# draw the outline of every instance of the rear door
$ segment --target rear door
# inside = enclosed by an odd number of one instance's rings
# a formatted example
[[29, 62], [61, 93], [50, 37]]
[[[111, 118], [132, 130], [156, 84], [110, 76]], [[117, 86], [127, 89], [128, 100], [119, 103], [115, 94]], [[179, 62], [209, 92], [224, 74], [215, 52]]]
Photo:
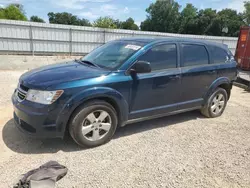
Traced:
[[207, 92], [211, 84], [216, 80], [217, 76], [217, 72], [215, 67], [216, 65], [211, 64], [210, 58], [209, 56], [209, 52], [206, 46], [202, 44], [180, 43], [181, 53], [181, 77], [182, 75], [181, 84], [181, 103], [180, 105], [181, 109], [186, 109], [199, 107], [202, 105], [204, 96]]

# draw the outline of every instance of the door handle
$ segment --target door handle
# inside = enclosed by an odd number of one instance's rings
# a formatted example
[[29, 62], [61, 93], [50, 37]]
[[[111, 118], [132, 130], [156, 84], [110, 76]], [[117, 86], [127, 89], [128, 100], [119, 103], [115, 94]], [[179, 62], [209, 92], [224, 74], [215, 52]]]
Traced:
[[215, 70], [211, 70], [207, 72], [210, 74], [213, 74], [217, 72]]
[[153, 88], [165, 88], [174, 81], [180, 79], [181, 76], [179, 75], [171, 75], [173, 76], [169, 76], [162, 78], [158, 78], [154, 80]]
[[168, 77], [172, 80], [179, 79], [180, 79], [180, 75], [175, 75], [173, 76]]

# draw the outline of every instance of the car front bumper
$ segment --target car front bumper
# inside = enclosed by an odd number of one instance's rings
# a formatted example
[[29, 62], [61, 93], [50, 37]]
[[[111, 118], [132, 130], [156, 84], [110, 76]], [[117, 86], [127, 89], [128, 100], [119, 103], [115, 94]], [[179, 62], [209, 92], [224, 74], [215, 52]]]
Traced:
[[45, 105], [39, 104], [25, 100], [21, 102], [18, 101], [15, 94], [13, 94], [12, 97], [12, 101], [14, 108], [14, 120], [16, 125], [20, 131], [32, 137], [39, 138], [59, 138], [57, 137], [63, 138], [66, 124], [64, 121], [63, 114], [61, 114], [62, 108], [58, 108], [58, 105], [54, 106]]

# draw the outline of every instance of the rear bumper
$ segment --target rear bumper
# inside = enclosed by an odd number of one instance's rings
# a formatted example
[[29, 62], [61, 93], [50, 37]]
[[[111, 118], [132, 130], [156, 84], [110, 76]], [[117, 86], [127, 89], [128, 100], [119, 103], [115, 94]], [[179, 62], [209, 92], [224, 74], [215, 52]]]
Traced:
[[15, 95], [12, 96], [12, 101], [14, 108], [14, 120], [17, 127], [20, 131], [31, 137], [40, 138], [62, 138], [64, 135], [64, 129], [60, 128], [63, 126], [58, 122], [61, 122], [60, 118], [60, 114], [58, 113], [58, 109], [51, 110], [45, 105], [36, 104], [28, 101], [18, 102], [16, 99]]

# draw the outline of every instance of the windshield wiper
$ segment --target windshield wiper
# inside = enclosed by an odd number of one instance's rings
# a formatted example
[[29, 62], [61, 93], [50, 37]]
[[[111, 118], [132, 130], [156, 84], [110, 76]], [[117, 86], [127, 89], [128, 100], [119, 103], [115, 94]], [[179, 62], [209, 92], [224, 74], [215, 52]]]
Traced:
[[101, 67], [96, 64], [92, 62], [85, 60], [77, 59], [79, 60], [75, 59], [76, 62], [88, 64], [99, 68]]

